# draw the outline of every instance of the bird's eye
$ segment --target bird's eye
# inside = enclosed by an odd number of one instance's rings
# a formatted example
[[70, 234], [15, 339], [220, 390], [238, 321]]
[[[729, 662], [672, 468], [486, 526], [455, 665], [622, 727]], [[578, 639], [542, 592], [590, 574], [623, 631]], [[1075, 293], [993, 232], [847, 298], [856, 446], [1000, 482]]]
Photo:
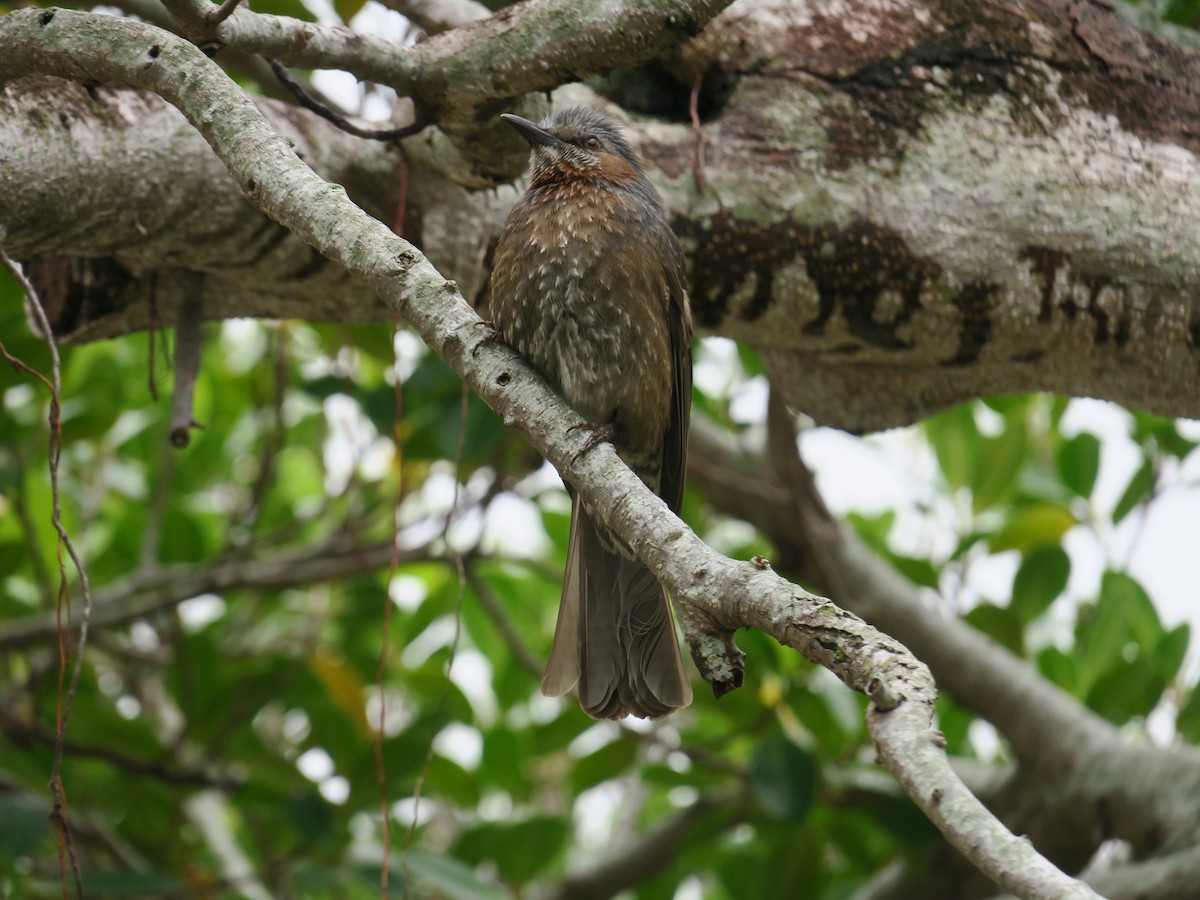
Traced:
[[584, 143], [587, 149], [594, 151], [600, 149], [601, 143], [599, 139], [594, 136], [588, 136]]

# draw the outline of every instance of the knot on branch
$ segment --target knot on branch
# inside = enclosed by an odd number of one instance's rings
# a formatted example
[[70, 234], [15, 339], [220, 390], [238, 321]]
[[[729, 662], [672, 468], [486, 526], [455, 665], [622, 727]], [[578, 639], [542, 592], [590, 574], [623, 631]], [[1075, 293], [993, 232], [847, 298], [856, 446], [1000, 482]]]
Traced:
[[871, 700], [877, 710], [881, 712], [888, 712], [896, 708], [903, 701], [904, 697], [890, 685], [887, 679], [879, 675], [874, 675], [866, 684], [865, 693]]

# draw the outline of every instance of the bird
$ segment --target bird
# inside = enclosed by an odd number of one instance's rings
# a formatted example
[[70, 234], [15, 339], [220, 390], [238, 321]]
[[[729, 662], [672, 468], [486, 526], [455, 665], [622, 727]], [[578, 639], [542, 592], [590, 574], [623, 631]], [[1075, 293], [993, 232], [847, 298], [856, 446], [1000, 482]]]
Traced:
[[[590, 433], [581, 454], [602, 441], [610, 441], [621, 459], [677, 514], [682, 502], [691, 398], [691, 317], [682, 247], [670, 227], [662, 199], [645, 174], [641, 161], [614, 118], [591, 107], [571, 107], [554, 112], [539, 124], [509, 113], [501, 117], [531, 145], [529, 186], [511, 210], [495, 248], [487, 301], [492, 326], [585, 421]], [[577, 686], [582, 710], [595, 719], [661, 718], [690, 703], [693, 695], [680, 650], [668, 593], [655, 576], [568, 485], [572, 509], [564, 584], [550, 657], [540, 686], [546, 696], [561, 696]]]

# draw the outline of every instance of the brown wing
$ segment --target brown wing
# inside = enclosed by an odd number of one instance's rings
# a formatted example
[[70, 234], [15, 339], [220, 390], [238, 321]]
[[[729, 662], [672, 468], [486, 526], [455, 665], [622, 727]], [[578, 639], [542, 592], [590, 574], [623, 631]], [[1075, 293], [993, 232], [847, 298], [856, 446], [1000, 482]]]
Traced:
[[690, 305], [685, 285], [685, 269], [683, 252], [676, 237], [664, 223], [661, 227], [666, 236], [657, 243], [664, 251], [663, 267], [669, 293], [669, 302], [667, 310], [670, 344], [673, 366], [673, 393], [671, 409], [664, 440], [660, 495], [674, 512], [678, 512], [682, 502], [687, 459], [687, 444], [692, 394], [692, 325]]

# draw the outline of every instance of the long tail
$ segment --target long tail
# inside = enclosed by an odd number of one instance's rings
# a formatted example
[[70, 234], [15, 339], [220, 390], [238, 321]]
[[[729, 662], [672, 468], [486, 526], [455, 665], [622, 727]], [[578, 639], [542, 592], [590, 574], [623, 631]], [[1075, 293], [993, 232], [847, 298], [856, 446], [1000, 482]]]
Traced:
[[683, 664], [667, 594], [655, 577], [641, 562], [613, 551], [611, 541], [605, 541], [577, 497], [573, 502], [572, 523], [563, 594], [550, 658], [542, 682], [542, 692], [552, 697], [564, 694], [578, 683], [581, 706], [591, 717], [617, 719], [629, 715], [657, 719], [691, 703], [692, 692]]

